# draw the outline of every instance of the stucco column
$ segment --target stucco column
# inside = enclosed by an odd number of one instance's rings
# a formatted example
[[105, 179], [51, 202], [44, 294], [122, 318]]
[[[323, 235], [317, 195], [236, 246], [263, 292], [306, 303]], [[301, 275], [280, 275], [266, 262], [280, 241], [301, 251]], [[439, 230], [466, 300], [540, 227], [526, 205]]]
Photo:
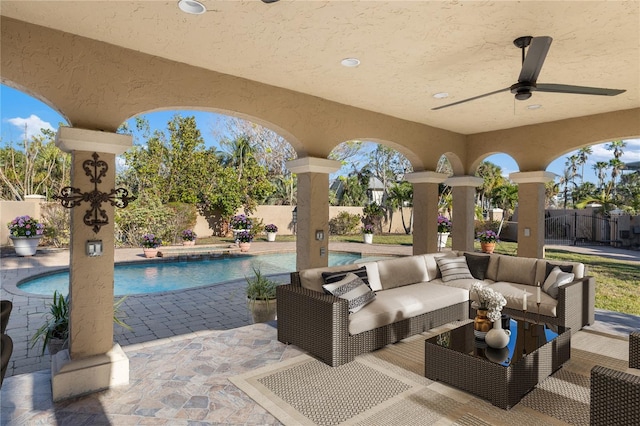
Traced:
[[[69, 285], [70, 309], [69, 350], [62, 351], [52, 358], [52, 377], [53, 399], [59, 400], [128, 383], [129, 377], [129, 367], [128, 360], [121, 348], [113, 342], [114, 261], [114, 207], [108, 202], [104, 202], [99, 206], [106, 212], [107, 222], [96, 232], [93, 227], [84, 223], [84, 218], [91, 206], [89, 202], [83, 200], [80, 205], [71, 208], [70, 267], [70, 281]], [[93, 161], [94, 151], [108, 168], [97, 187], [98, 192], [108, 193], [115, 188], [115, 156], [123, 152], [132, 145], [132, 136], [65, 127], [60, 127], [56, 139], [56, 145], [63, 150], [72, 153], [71, 187], [78, 188], [81, 193], [90, 193], [96, 189], [92, 180], [94, 167], [88, 167], [90, 176], [84, 166], [85, 160]], [[102, 241], [102, 255], [90, 257], [86, 252], [86, 241]]]
[[474, 228], [475, 212], [475, 198], [476, 188], [482, 185], [483, 179], [472, 176], [455, 176], [446, 179], [444, 183], [453, 189], [452, 195], [453, 199], [452, 228], [451, 236], [452, 238], [452, 250], [473, 251], [475, 234]]
[[437, 251], [437, 229], [438, 207], [438, 185], [446, 180], [448, 175], [431, 171], [421, 171], [412, 173], [405, 175], [405, 179], [413, 185], [413, 254], [418, 254], [433, 253]]
[[510, 180], [518, 185], [518, 246], [517, 255], [521, 257], [544, 258], [544, 224], [545, 202], [545, 184], [553, 180], [557, 176], [553, 173], [544, 171], [533, 171], [529, 172], [516, 172], [509, 175]]
[[[341, 162], [321, 158], [306, 157], [287, 162], [287, 168], [293, 173], [297, 173], [297, 211], [296, 266], [297, 270], [319, 267], [328, 266], [328, 245], [329, 229], [328, 225], [329, 213], [329, 174], [339, 170]], [[323, 237], [319, 239], [318, 233], [322, 233]]]

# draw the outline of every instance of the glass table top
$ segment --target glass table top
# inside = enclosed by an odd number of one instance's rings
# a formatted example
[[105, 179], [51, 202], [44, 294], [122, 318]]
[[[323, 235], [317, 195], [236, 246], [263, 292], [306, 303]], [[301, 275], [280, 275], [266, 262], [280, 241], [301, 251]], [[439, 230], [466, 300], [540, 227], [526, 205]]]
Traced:
[[505, 348], [499, 349], [488, 347], [485, 341], [474, 337], [474, 326], [472, 322], [428, 339], [427, 343], [440, 346], [475, 357], [487, 359], [498, 364], [508, 367], [524, 358], [568, 330], [564, 327], [542, 323], [533, 323], [522, 320], [516, 320], [512, 318], [509, 322], [509, 329], [511, 333], [509, 342]]

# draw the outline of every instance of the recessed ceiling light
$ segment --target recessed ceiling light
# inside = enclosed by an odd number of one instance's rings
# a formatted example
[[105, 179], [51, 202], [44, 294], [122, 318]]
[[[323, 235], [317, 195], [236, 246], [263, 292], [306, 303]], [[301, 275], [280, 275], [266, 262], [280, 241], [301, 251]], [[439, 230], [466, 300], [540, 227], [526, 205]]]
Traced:
[[543, 106], [539, 104], [532, 104], [527, 106], [527, 109], [531, 110], [535, 110], [540, 108]]
[[356, 67], [360, 64], [360, 60], [356, 58], [346, 58], [341, 61], [341, 65], [345, 66], [346, 67]]
[[197, 15], [205, 13], [207, 10], [203, 4], [196, 0], [178, 0], [178, 6], [180, 9], [182, 11], [189, 14], [195, 14]]
[[448, 97], [449, 95], [448, 93], [444, 92], [438, 92], [440, 93], [435, 93], [433, 96], [433, 98], [438, 99], [443, 99]]

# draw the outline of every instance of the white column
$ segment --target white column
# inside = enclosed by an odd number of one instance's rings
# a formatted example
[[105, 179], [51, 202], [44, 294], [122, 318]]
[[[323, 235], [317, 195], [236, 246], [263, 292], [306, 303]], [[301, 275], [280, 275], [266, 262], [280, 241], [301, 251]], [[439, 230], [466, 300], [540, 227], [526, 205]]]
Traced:
[[444, 183], [453, 188], [452, 240], [452, 248], [455, 250], [474, 251], [475, 227], [475, 196], [476, 188], [482, 185], [484, 179], [474, 176], [455, 176], [447, 179]]
[[509, 179], [518, 185], [518, 248], [517, 255], [523, 257], [540, 258], [544, 258], [544, 233], [545, 193], [545, 184], [553, 180], [557, 176], [553, 173], [545, 171], [531, 171], [529, 172], [518, 172], [509, 174]]
[[[296, 249], [297, 257], [296, 266], [297, 270], [327, 266], [328, 262], [329, 212], [329, 174], [339, 170], [341, 165], [338, 161], [312, 157], [305, 157], [287, 162], [287, 168], [293, 173], [297, 173], [297, 220]], [[319, 239], [321, 233], [323, 238]]]
[[[52, 388], [54, 401], [60, 400], [129, 383], [129, 361], [119, 345], [113, 343], [114, 261], [114, 207], [109, 203], [102, 203], [101, 208], [105, 210], [108, 220], [96, 233], [92, 227], [85, 224], [83, 218], [91, 206], [87, 201], [71, 209], [70, 274], [70, 313], [69, 350], [61, 351], [52, 358]], [[92, 153], [97, 153], [100, 160], [105, 162], [108, 168], [97, 187], [98, 191], [108, 193], [115, 188], [115, 156], [123, 152], [132, 145], [132, 136], [65, 127], [60, 127], [56, 139], [56, 145], [64, 151], [72, 153], [71, 187], [80, 189], [82, 193], [94, 191], [95, 186], [83, 168], [84, 161], [93, 160]], [[86, 244], [87, 240], [102, 240], [103, 249], [102, 256], [91, 257], [86, 254]]]
[[438, 185], [446, 180], [447, 174], [439, 173], [432, 171], [421, 171], [412, 173], [405, 175], [405, 179], [409, 182], [413, 184], [414, 189], [413, 194], [413, 213], [414, 217], [413, 230], [413, 254], [419, 254], [432, 253], [437, 251], [437, 229], [438, 207]]

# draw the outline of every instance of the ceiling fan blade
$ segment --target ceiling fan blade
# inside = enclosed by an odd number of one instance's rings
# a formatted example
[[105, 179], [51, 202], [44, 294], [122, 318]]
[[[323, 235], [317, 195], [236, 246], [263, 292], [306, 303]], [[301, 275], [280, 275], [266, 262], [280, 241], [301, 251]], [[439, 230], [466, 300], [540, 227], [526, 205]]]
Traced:
[[510, 87], [506, 88], [487, 93], [470, 98], [437, 107], [431, 109], [434, 110], [438, 110], [449, 107], [464, 103], [481, 98], [493, 95], [501, 92], [510, 91]]
[[552, 42], [552, 38], [547, 36], [540, 37], [533, 37], [523, 62], [521, 72], [518, 79], [518, 82], [528, 82], [535, 83], [537, 79], [542, 67], [549, 49]]
[[558, 93], [579, 94], [591, 95], [614, 96], [625, 92], [627, 90], [612, 89], [580, 86], [557, 84], [537, 84], [536, 90], [542, 92]]

